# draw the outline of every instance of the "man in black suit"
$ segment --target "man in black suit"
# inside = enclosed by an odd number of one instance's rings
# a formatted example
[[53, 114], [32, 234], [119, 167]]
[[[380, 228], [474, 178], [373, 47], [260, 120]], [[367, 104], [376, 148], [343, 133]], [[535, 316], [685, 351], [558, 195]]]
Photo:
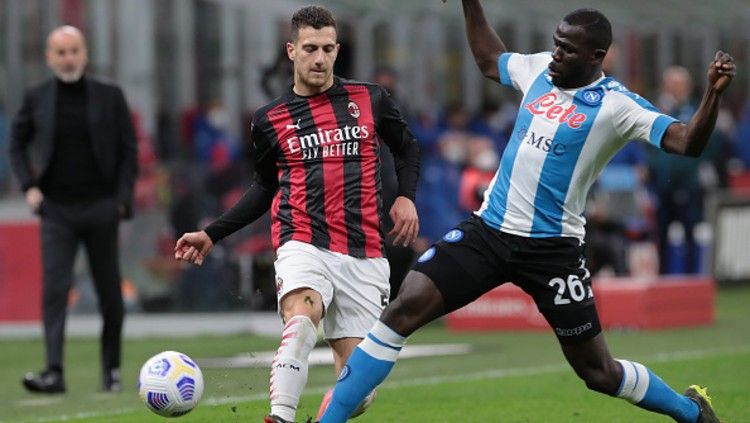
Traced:
[[43, 317], [47, 367], [39, 374], [28, 373], [21, 382], [31, 392], [61, 393], [65, 391], [63, 372], [63, 348], [67, 300], [72, 281], [75, 256], [80, 242], [85, 246], [103, 320], [101, 339], [102, 389], [106, 391], [118, 391], [120, 387], [121, 332], [124, 314], [119, 264], [118, 241], [119, 219], [130, 218], [134, 183], [137, 172], [137, 149], [134, 129], [123, 93], [119, 88], [84, 75], [87, 59], [86, 43], [81, 31], [71, 26], [63, 26], [51, 32], [47, 39], [46, 60], [55, 77], [28, 91], [12, 125], [10, 145], [12, 166], [31, 209], [41, 217], [41, 234], [43, 277]]

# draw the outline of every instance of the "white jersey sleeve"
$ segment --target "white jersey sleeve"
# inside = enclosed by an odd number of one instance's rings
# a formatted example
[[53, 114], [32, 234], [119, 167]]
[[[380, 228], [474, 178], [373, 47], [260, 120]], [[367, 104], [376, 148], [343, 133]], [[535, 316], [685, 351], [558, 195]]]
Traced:
[[501, 54], [498, 60], [498, 66], [500, 78], [500, 82], [504, 85], [513, 87], [521, 91], [525, 94], [532, 83], [539, 74], [545, 70], [552, 59], [550, 52], [544, 52], [530, 55], [515, 53], [505, 53]]
[[625, 140], [635, 139], [650, 143], [658, 148], [662, 147], [662, 140], [668, 126], [678, 120], [661, 113], [650, 103], [642, 97], [629, 91], [613, 90], [611, 93], [613, 124], [618, 135]]

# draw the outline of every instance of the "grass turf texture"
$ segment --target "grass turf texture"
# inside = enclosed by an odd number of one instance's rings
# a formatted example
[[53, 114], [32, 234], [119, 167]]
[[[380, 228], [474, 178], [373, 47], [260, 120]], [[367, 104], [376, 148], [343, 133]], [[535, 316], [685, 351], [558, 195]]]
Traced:
[[[373, 407], [356, 421], [360, 423], [402, 421], [427, 422], [479, 421], [496, 422], [667, 422], [672, 420], [639, 409], [623, 401], [589, 392], [567, 366], [551, 333], [447, 333], [439, 322], [418, 332], [410, 340], [410, 344], [466, 342], [472, 345], [475, 352], [462, 356], [409, 359], [399, 361], [390, 377], [380, 389]], [[156, 422], [164, 420], [146, 409], [136, 394], [136, 377], [141, 365], [148, 357], [162, 350], [172, 349], [184, 352], [196, 359], [276, 349], [277, 339], [240, 335], [228, 337], [128, 340], [124, 346], [123, 392], [118, 394], [99, 394], [98, 341], [94, 339], [68, 339], [66, 346], [66, 378], [68, 393], [61, 396], [33, 395], [25, 392], [19, 382], [25, 371], [38, 369], [43, 360], [41, 341], [0, 341], [0, 422], [69, 421], [102, 422]], [[750, 385], [750, 287], [720, 290], [718, 297], [717, 323], [709, 327], [647, 332], [610, 331], [606, 335], [614, 356], [643, 362], [680, 392], [693, 383], [708, 385], [720, 417], [727, 422], [750, 422], [748, 395]], [[268, 368], [254, 369], [203, 369], [206, 385], [203, 399], [194, 412], [180, 418], [179, 422], [259, 422], [267, 411]], [[300, 405], [298, 421], [316, 413], [321, 396], [334, 380], [332, 365], [311, 368], [308, 386]]]

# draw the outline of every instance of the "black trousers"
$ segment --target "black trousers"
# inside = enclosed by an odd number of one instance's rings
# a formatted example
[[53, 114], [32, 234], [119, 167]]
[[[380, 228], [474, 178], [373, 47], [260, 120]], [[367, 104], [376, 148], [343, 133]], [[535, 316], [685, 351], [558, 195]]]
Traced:
[[45, 343], [48, 368], [63, 368], [63, 348], [68, 296], [73, 280], [73, 268], [78, 247], [84, 244], [103, 322], [101, 337], [101, 362], [103, 370], [119, 368], [121, 356], [121, 334], [124, 316], [124, 308], [121, 290], [121, 278], [119, 264], [118, 239], [119, 217], [116, 202], [112, 197], [84, 203], [61, 203], [45, 199], [41, 207], [41, 233], [43, 276], [43, 316]]

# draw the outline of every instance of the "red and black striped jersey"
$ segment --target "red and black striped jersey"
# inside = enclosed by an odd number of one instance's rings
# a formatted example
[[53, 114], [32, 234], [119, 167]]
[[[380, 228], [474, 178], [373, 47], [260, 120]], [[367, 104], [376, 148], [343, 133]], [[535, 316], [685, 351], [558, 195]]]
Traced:
[[[419, 152], [417, 143], [387, 92], [378, 85], [335, 78], [333, 86], [322, 93], [307, 97], [296, 95], [292, 90], [255, 112], [251, 134], [256, 153], [256, 188], [273, 195], [271, 204], [272, 238], [275, 249], [290, 240], [296, 240], [359, 258], [384, 256], [383, 212], [379, 153], [383, 140], [394, 156], [399, 184], [399, 194], [414, 200], [419, 170]], [[258, 213], [251, 211], [250, 196], [246, 195], [235, 207], [245, 208], [244, 212], [227, 213], [205, 230], [214, 241], [234, 231], [239, 223], [249, 224]]]

